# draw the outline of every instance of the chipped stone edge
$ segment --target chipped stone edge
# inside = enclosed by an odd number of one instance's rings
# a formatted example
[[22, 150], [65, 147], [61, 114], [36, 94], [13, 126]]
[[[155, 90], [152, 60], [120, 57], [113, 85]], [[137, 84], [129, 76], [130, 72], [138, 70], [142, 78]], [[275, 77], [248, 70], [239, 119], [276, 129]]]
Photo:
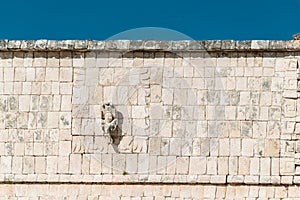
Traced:
[[98, 51], [132, 51], [136, 50], [153, 51], [153, 50], [160, 51], [300, 51], [300, 40], [243, 40], [239, 41], [231, 40], [181, 40], [177, 41], [159, 40], [46, 40], [0, 40], [0, 51]]

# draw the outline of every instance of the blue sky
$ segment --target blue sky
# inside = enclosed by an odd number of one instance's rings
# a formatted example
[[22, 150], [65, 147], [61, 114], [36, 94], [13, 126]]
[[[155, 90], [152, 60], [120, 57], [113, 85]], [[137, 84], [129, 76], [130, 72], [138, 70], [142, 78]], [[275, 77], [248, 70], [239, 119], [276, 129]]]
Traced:
[[[171, 29], [187, 35], [192, 38], [197, 40], [210, 39], [233, 39], [237, 40], [252, 39], [291, 39], [293, 34], [300, 31], [300, 0], [253, 0], [249, 1], [237, 0], [187, 0], [183, 1], [157, 0], [146, 1], [138, 0], [121, 1], [97, 0], [51, 0], [47, 1], [37, 0], [3, 0], [0, 4], [1, 11], [0, 14], [1, 21], [0, 32], [0, 39], [88, 39], [103, 40], [123, 31], [143, 27], [159, 27]], [[160, 39], [158, 38], [148, 38], [151, 39]]]

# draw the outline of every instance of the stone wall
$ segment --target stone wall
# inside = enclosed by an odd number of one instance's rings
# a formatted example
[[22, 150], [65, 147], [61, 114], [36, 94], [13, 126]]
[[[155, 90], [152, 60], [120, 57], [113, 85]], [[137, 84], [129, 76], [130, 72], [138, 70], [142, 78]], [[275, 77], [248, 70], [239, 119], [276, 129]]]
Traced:
[[[8, 197], [22, 198], [29, 196], [40, 198], [70, 198], [95, 199], [109, 197], [119, 199], [153, 199], [154, 196], [168, 199], [235, 198], [251, 197], [274, 198], [293, 198], [299, 189], [296, 185], [300, 184], [300, 144], [298, 140], [300, 133], [299, 71], [300, 47], [299, 41], [54, 41], [40, 40], [38, 41], [0, 41], [0, 181], [4, 199]], [[116, 112], [114, 117], [118, 120], [118, 138], [114, 141], [101, 129], [102, 117], [102, 105], [109, 102], [115, 107]], [[36, 195], [40, 189], [44, 191], [43, 195]], [[72, 188], [78, 188], [79, 192]]]

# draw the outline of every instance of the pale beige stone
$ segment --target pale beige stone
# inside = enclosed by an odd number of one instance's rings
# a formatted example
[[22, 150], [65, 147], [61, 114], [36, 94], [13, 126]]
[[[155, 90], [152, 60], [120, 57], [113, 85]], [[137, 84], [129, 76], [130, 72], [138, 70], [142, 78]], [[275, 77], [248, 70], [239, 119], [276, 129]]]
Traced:
[[12, 159], [12, 171], [10, 171], [14, 174], [22, 174], [22, 166], [23, 160], [22, 156], [14, 156]]
[[48, 118], [47, 127], [50, 128], [58, 128], [59, 126], [59, 112], [49, 112], [48, 115], [47, 120]]
[[253, 156], [253, 150], [254, 140], [252, 139], [242, 139], [242, 155], [245, 156]]
[[259, 175], [260, 171], [260, 159], [258, 158], [250, 158], [250, 175]]
[[235, 175], [238, 174], [238, 157], [229, 157], [229, 174]]
[[55, 174], [57, 173], [58, 157], [56, 156], [47, 156], [46, 159], [47, 157], [46, 172], [46, 173], [50, 175], [51, 174]]
[[14, 81], [14, 76], [15, 72], [14, 74], [14, 68], [5, 68], [3, 69], [4, 73], [4, 81]]
[[148, 173], [149, 171], [149, 155], [145, 154], [139, 154], [138, 157], [138, 173]]
[[238, 170], [239, 168], [238, 173], [241, 175], [249, 175], [250, 173], [250, 158], [244, 157], [239, 157], [239, 165], [237, 166], [239, 166]]
[[34, 52], [34, 57], [32, 66], [37, 67], [45, 67], [47, 64], [47, 60], [46, 53], [44, 52]]
[[59, 65], [62, 67], [67, 67], [72, 66], [72, 52], [68, 52], [62, 51], [61, 53], [60, 51], [59, 61]]
[[35, 173], [38, 174], [42, 174], [46, 173], [46, 158], [44, 157], [35, 157]]
[[58, 156], [58, 170], [57, 168], [58, 173], [63, 174], [67, 174], [69, 171], [69, 156]]
[[294, 175], [295, 169], [295, 163], [294, 158], [280, 158], [280, 175]]
[[63, 95], [66, 94], [67, 94], [71, 95], [72, 93], [72, 83], [60, 83], [59, 86], [59, 93]]
[[227, 138], [223, 139], [220, 139], [219, 146], [219, 156], [229, 156], [230, 154], [230, 143], [229, 145], [230, 140]]
[[59, 67], [59, 60], [60, 62], [59, 57], [59, 52], [48, 52], [47, 56], [47, 60], [46, 60], [48, 68], [49, 67]]
[[57, 68], [46, 68], [45, 80], [48, 81], [58, 81], [59, 79], [59, 69]]
[[189, 174], [205, 174], [206, 170], [206, 158], [204, 157], [190, 157], [190, 163], [189, 170]]
[[178, 157], [176, 161], [176, 174], [188, 174], [189, 166], [189, 157]]
[[29, 111], [30, 103], [30, 96], [28, 95], [20, 95], [19, 98], [19, 110], [22, 111]]
[[23, 159], [23, 173], [26, 174], [30, 174], [34, 173], [34, 157], [32, 156], [24, 156]]
[[278, 139], [266, 139], [265, 142], [265, 156], [276, 157], [280, 156], [279, 155], [280, 149], [280, 144]]
[[66, 156], [70, 154], [71, 152], [71, 141], [60, 141], [59, 144], [59, 155], [64, 156]]
[[34, 155], [38, 156], [45, 155], [45, 144], [40, 142], [35, 142], [34, 145]]
[[242, 151], [241, 153], [241, 139], [230, 139], [230, 156], [237, 156], [241, 155]]
[[260, 167], [260, 171], [261, 175], [269, 176], [270, 175], [271, 167], [271, 162], [270, 158], [260, 158], [260, 162], [261, 166]]
[[15, 68], [15, 74], [14, 81], [19, 81], [22, 82], [20, 81], [25, 81], [26, 73], [25, 72], [25, 68]]
[[218, 157], [218, 174], [225, 175], [227, 175], [229, 172], [229, 161], [228, 157]]
[[217, 174], [217, 157], [208, 157], [207, 160], [207, 174], [213, 175]]
[[72, 154], [70, 155], [70, 159], [69, 172], [72, 174], [80, 174], [81, 172], [81, 168], [82, 158], [81, 154]]

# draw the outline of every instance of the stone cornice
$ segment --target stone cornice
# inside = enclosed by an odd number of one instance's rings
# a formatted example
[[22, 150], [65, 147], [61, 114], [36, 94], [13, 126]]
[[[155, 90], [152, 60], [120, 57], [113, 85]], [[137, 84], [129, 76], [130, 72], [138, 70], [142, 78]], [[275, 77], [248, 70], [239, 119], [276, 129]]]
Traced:
[[133, 51], [137, 50], [150, 51], [218, 51], [267, 51], [273, 52], [300, 51], [300, 40], [245, 40], [241, 41], [229, 40], [185, 40], [177, 41], [155, 40], [80, 40], [0, 40], [0, 51]]

